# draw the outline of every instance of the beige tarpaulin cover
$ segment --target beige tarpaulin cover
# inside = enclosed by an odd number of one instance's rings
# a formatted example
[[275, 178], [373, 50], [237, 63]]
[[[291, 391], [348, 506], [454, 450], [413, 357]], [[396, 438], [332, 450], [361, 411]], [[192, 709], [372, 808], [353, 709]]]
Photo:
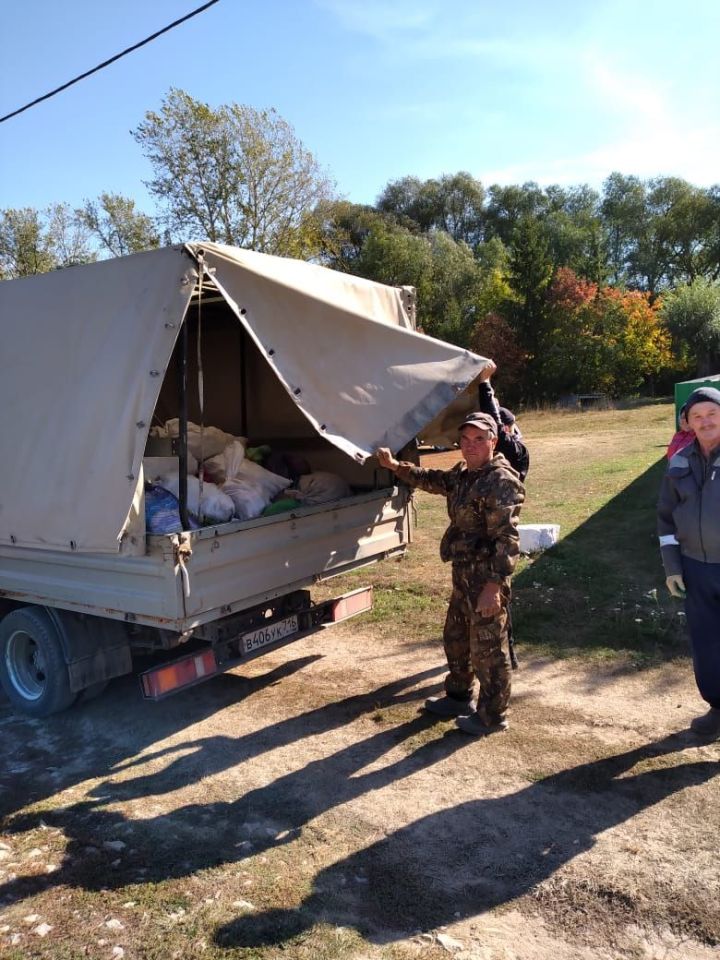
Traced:
[[304, 263], [211, 244], [189, 244], [62, 270], [32, 278], [0, 283], [0, 334], [2, 341], [0, 463], [0, 542], [30, 547], [115, 553], [128, 520], [141, 469], [145, 444], [159, 392], [193, 290], [196, 266], [193, 257], [202, 249], [206, 269], [303, 413], [323, 436], [360, 461], [381, 444], [397, 450], [452, 404], [461, 414], [472, 405], [475, 392], [471, 385], [487, 363], [482, 357], [411, 331], [407, 308], [407, 292]]

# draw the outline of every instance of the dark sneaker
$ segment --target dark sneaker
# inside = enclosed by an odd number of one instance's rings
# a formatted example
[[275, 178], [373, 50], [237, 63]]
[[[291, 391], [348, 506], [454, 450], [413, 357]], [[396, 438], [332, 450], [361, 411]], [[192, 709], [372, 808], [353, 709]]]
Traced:
[[702, 736], [716, 738], [720, 737], [720, 709], [711, 707], [705, 714], [692, 720], [690, 724], [690, 729], [697, 734]]
[[460, 716], [456, 721], [456, 725], [459, 730], [469, 735], [480, 737], [504, 731], [509, 727], [508, 721], [504, 719], [495, 724], [489, 725], [485, 724], [476, 713], [466, 716]]
[[428, 712], [441, 717], [450, 718], [463, 717], [472, 713], [475, 709], [475, 703], [471, 700], [459, 700], [446, 695], [441, 697], [431, 697], [424, 702], [424, 709]]

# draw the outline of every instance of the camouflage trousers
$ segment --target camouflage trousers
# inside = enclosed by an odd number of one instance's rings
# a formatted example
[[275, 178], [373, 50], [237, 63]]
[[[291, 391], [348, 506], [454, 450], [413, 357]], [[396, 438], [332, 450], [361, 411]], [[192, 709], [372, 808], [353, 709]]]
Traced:
[[445, 680], [445, 691], [450, 696], [462, 700], [471, 698], [475, 677], [479, 683], [477, 714], [484, 724], [493, 725], [504, 719], [511, 694], [511, 670], [508, 639], [508, 604], [510, 597], [509, 579], [501, 584], [501, 611], [491, 618], [481, 617], [474, 609], [483, 586], [488, 582], [487, 568], [481, 563], [453, 563], [452, 568], [452, 591], [443, 634], [444, 647], [449, 670]]

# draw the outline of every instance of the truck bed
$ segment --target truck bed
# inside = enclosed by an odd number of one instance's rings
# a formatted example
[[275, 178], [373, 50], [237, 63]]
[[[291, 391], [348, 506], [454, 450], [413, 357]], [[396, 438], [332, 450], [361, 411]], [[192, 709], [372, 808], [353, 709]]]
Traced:
[[187, 562], [187, 587], [176, 557], [171, 536], [147, 535], [144, 556], [69, 553], [58, 551], [0, 547], [0, 598], [70, 610], [183, 633], [203, 624], [404, 549], [410, 538], [408, 492], [397, 488], [383, 488], [322, 505], [302, 507], [285, 514], [248, 521], [235, 521], [187, 533], [193, 553]]

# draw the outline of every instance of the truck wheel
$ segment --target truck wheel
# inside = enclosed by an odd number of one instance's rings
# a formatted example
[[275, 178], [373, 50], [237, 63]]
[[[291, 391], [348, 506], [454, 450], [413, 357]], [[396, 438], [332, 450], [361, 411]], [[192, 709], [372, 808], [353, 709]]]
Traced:
[[43, 717], [64, 710], [72, 704], [76, 696], [70, 688], [68, 671], [56, 625], [47, 611], [34, 607], [23, 607], [10, 612], [0, 623], [0, 682], [13, 706], [21, 712], [36, 717]]

